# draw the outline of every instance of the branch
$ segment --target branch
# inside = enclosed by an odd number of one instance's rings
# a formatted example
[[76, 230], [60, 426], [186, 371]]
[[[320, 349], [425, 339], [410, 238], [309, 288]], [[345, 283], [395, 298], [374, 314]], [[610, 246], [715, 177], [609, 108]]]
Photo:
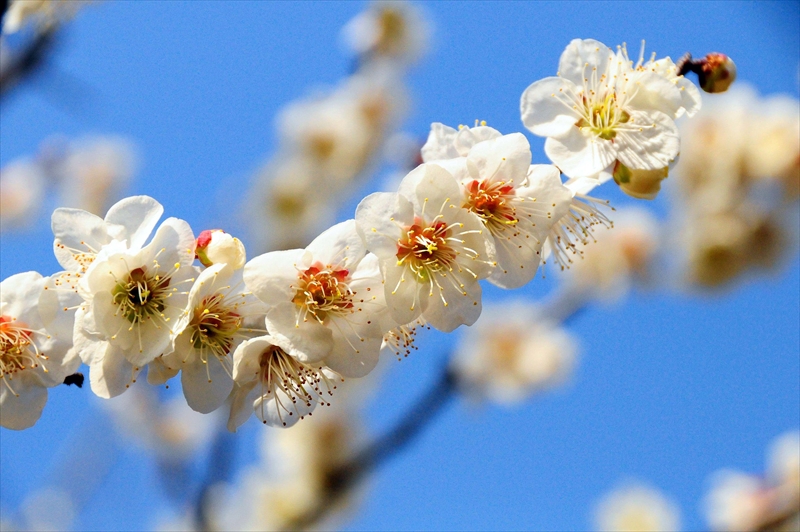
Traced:
[[345, 463], [327, 473], [325, 493], [317, 506], [287, 526], [288, 529], [296, 530], [305, 529], [319, 522], [329, 514], [340, 500], [372, 470], [376, 469], [389, 459], [397, 454], [422, 432], [454, 395], [457, 385], [456, 376], [446, 367], [437, 381], [432, 387], [404, 416], [395, 427], [357, 453]]
[[17, 54], [9, 59], [7, 64], [4, 68], [0, 69], [0, 97], [4, 96], [16, 85], [23, 79], [36, 71], [42, 65], [54, 43], [56, 30], [54, 25], [52, 28], [42, 32], [37, 33], [35, 37], [31, 43]]

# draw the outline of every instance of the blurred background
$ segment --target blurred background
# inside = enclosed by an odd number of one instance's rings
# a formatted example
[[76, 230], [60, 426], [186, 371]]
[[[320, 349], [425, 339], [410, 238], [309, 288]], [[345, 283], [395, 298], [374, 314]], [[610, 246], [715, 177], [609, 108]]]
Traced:
[[[112, 2], [94, 2], [63, 18], [42, 63], [12, 87], [4, 85], [0, 113], [0, 164], [4, 179], [0, 278], [33, 269], [47, 275], [60, 269], [52, 253], [49, 213], [65, 204], [103, 212], [121, 196], [147, 193], [164, 205], [166, 215], [186, 219], [196, 232], [219, 227], [243, 239], [251, 257], [267, 249], [299, 246], [334, 221], [351, 218], [358, 201], [373, 190], [390, 190], [411, 167], [433, 121], [455, 126], [483, 120], [505, 134], [521, 130], [518, 99], [528, 84], [557, 72], [559, 54], [573, 38], [595, 38], [611, 46], [627, 42], [632, 58], [646, 38], [646, 57], [723, 52], [735, 59], [743, 92], [734, 101], [704, 94], [704, 105], [721, 113], [735, 105], [759, 116], [769, 96], [789, 95], [788, 118], [796, 120], [800, 70], [800, 2], [530, 2], [416, 3], [407, 21], [415, 37], [396, 56], [392, 73], [366, 63], [379, 49], [360, 50], [364, 28], [348, 23], [371, 6], [361, 2]], [[759, 233], [721, 262], [697, 266], [693, 232], [707, 203], [691, 207], [678, 166], [654, 201], [631, 199], [611, 182], [592, 192], [622, 212], [634, 204], [659, 219], [659, 241], [667, 242], [654, 257], [645, 282], [630, 282], [594, 299], [564, 323], [576, 345], [577, 359], [565, 382], [521, 401], [502, 403], [459, 397], [426, 427], [422, 435], [371, 475], [333, 526], [349, 530], [585, 530], [596, 526], [595, 511], [604, 495], [622, 484], [641, 483], [660, 491], [680, 510], [682, 530], [703, 530], [710, 526], [703, 505], [716, 470], [727, 468], [761, 476], [770, 442], [800, 425], [800, 270], [796, 195], [773, 221], [773, 232]], [[100, 400], [87, 388], [55, 387], [40, 422], [23, 433], [0, 429], [0, 516], [5, 527], [122, 530], [185, 527], [187, 498], [215, 464], [214, 416], [176, 414], [174, 446], [166, 446], [164, 432], [149, 437], [137, 428], [152, 407], [165, 413], [178, 389], [158, 390], [155, 398]], [[388, 354], [369, 384], [373, 391], [348, 398], [363, 410], [363, 436], [387, 430], [433, 383], [463, 334], [422, 330], [415, 351], [401, 361]], [[365, 154], [351, 171], [325, 182], [322, 199], [303, 196], [297, 152], [316, 126], [349, 124], [348, 118], [301, 108], [339, 91], [378, 98], [376, 134], [336, 129], [335, 135], [363, 139]], [[223, 442], [233, 462], [222, 480], [242, 484], [249, 467], [261, 461], [273, 430], [253, 420]], [[522, 289], [509, 292], [485, 285], [485, 305], [545, 301], [573, 281], [551, 269]], [[2, 55], [5, 61], [34, 38], [24, 29], [4, 37]], [[535, 163], [546, 163], [542, 139], [528, 134]], [[751, 194], [759, 205], [777, 202], [760, 188]], [[768, 265], [750, 268], [749, 258], [769, 255]], [[734, 272], [719, 273], [732, 260], [742, 261]], [[725, 149], [704, 153], [728, 158]], [[317, 154], [331, 148], [311, 143]]]

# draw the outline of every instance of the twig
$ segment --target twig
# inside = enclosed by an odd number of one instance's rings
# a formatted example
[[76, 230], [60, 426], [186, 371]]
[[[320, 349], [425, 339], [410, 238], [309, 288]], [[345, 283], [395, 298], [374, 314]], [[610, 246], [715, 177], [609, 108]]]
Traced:
[[16, 85], [23, 79], [33, 73], [43, 64], [46, 57], [54, 43], [56, 30], [55, 25], [50, 29], [37, 33], [35, 37], [28, 46], [13, 57], [10, 58], [6, 66], [0, 70], [0, 97], [4, 96]]
[[287, 528], [295, 530], [304, 529], [319, 522], [330, 513], [340, 499], [344, 496], [371, 471], [379, 467], [386, 461], [397, 454], [427, 427], [454, 395], [458, 381], [449, 368], [445, 368], [437, 382], [404, 416], [395, 427], [360, 451], [345, 463], [335, 468], [327, 474], [325, 494], [319, 504], [310, 511], [289, 524]]

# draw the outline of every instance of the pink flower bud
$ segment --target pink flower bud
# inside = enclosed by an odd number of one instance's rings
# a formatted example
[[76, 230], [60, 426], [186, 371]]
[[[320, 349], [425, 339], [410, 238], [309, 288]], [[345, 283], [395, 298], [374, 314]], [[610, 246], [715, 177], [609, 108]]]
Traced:
[[196, 256], [204, 266], [208, 267], [214, 264], [225, 263], [235, 269], [243, 267], [246, 261], [246, 252], [244, 247], [240, 240], [219, 229], [205, 230], [201, 232], [197, 239], [196, 252]]

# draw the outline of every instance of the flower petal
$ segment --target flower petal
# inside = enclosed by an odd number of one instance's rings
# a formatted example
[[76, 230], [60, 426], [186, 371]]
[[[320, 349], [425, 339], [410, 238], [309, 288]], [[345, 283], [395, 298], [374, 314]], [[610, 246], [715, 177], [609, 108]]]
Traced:
[[105, 217], [108, 234], [113, 238], [119, 240], [126, 240], [129, 249], [136, 249], [143, 246], [155, 227], [164, 210], [162, 205], [154, 199], [148, 196], [134, 196], [123, 199], [110, 208]]
[[193, 410], [205, 414], [212, 412], [221, 406], [233, 388], [233, 381], [220, 360], [215, 356], [210, 356], [205, 364], [200, 357], [196, 356], [191, 362], [181, 365], [181, 381], [184, 395], [188, 404]]
[[520, 103], [520, 110], [523, 123], [528, 130], [537, 135], [547, 137], [560, 137], [565, 135], [573, 129], [581, 117], [580, 113], [573, 107], [573, 101], [580, 97], [576, 86], [568, 80], [560, 77], [548, 77], [533, 83], [523, 92]]
[[567, 135], [558, 139], [550, 137], [545, 141], [545, 152], [554, 164], [566, 175], [570, 177], [583, 177], [595, 175], [612, 163], [615, 158], [615, 152], [614, 147], [610, 145], [610, 141], [598, 139], [588, 133], [584, 134], [581, 130], [575, 128]]
[[570, 81], [579, 86], [583, 86], [585, 80], [591, 81], [594, 75], [599, 82], [601, 77], [608, 74], [609, 67], [613, 65], [616, 58], [615, 54], [605, 44], [593, 39], [573, 39], [560, 56], [558, 75]]

